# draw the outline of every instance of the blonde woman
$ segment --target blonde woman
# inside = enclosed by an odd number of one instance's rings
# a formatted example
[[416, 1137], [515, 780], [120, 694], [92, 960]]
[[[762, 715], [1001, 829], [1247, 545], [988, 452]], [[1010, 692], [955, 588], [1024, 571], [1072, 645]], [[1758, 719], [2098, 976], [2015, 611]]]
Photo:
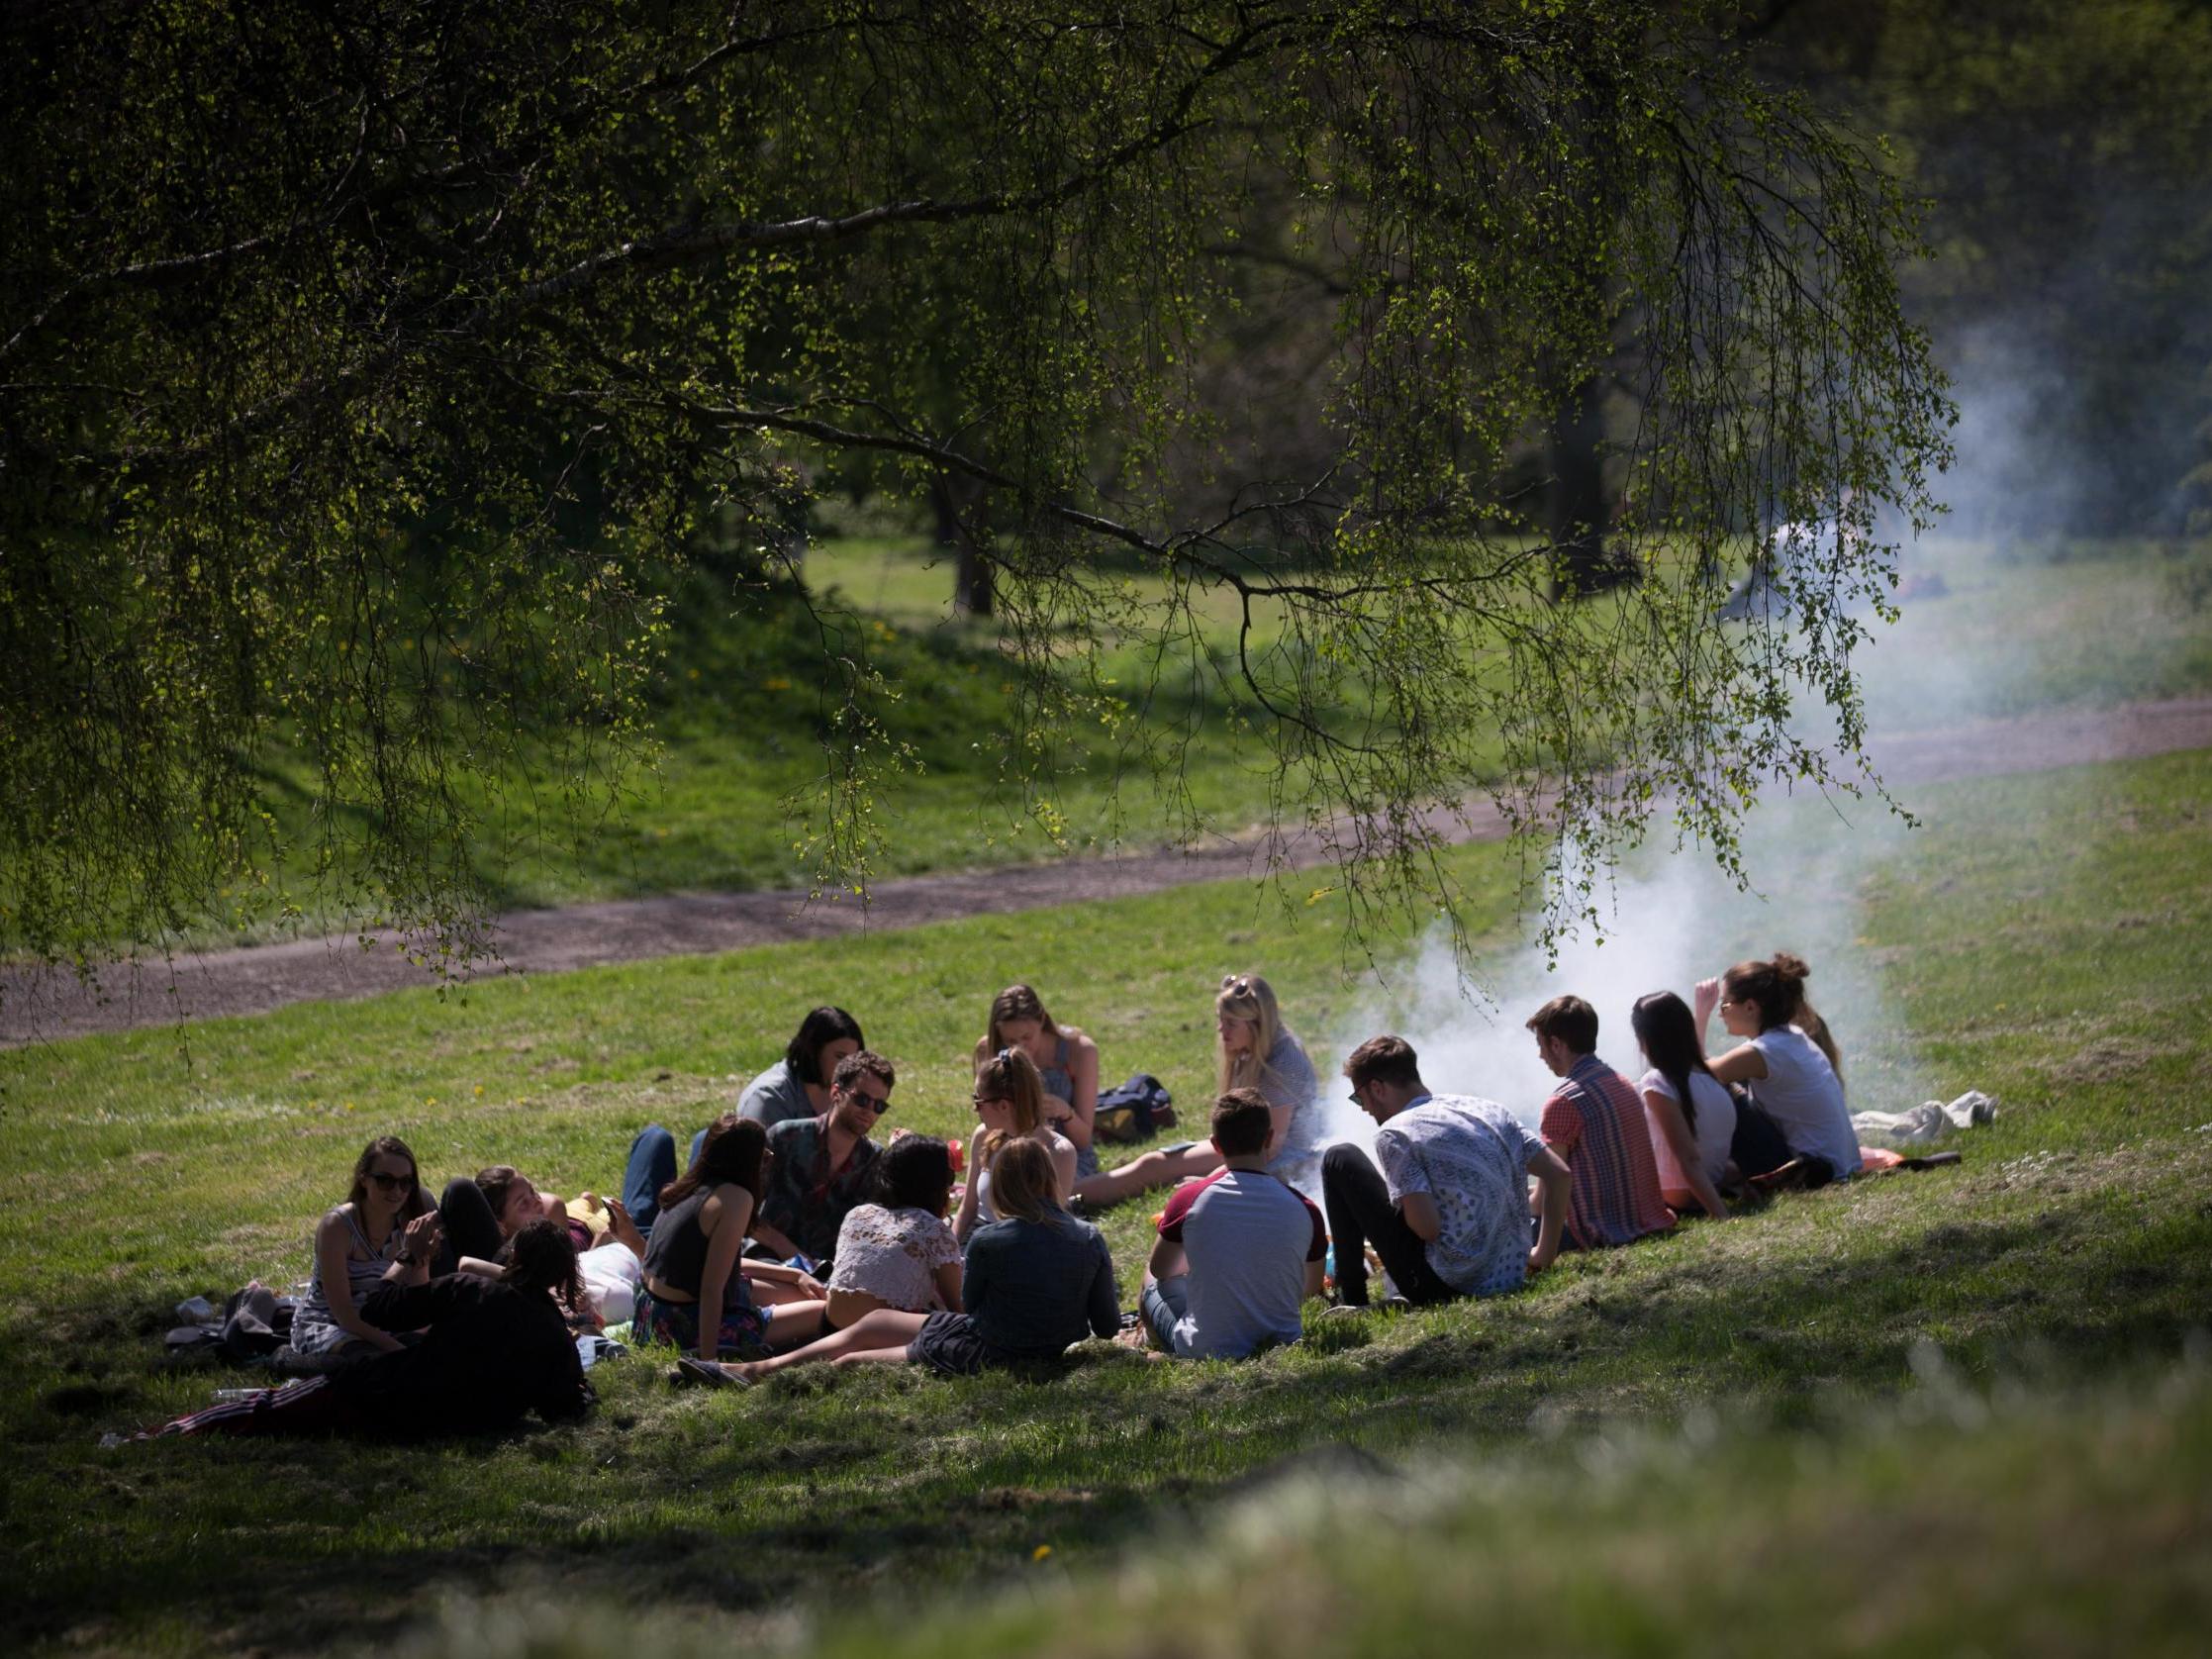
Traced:
[[1043, 1083], [1035, 1063], [1020, 1049], [1007, 1048], [989, 1057], [977, 1068], [973, 1104], [980, 1124], [970, 1143], [967, 1166], [971, 1173], [963, 1194], [953, 1232], [964, 1246], [978, 1227], [1002, 1219], [992, 1197], [993, 1163], [1008, 1145], [1017, 1141], [1034, 1141], [1046, 1151], [1055, 1175], [1054, 1203], [1065, 1209], [1073, 1191], [1077, 1161], [1075, 1145], [1045, 1122]]
[[1273, 1122], [1266, 1170], [1294, 1187], [1317, 1187], [1321, 1120], [1316, 1075], [1299, 1041], [1282, 1023], [1275, 994], [1267, 982], [1255, 973], [1225, 976], [1216, 999], [1217, 1058], [1216, 1095], [1240, 1089], [1254, 1090], [1268, 1101]]
[[1045, 1119], [1075, 1146], [1077, 1185], [1101, 1172], [1093, 1132], [1100, 1082], [1100, 1059], [1097, 1044], [1080, 1029], [1056, 1024], [1031, 986], [1017, 983], [1001, 992], [991, 1005], [985, 1034], [975, 1048], [974, 1063], [978, 1068], [1004, 1049], [1023, 1051], [1037, 1068], [1045, 1096]]
[[[1265, 1168], [1291, 1185], [1317, 1190], [1320, 1122], [1317, 1080], [1302, 1047], [1282, 1022], [1273, 988], [1257, 974], [1231, 974], [1223, 978], [1215, 997], [1216, 1095], [1239, 1089], [1254, 1089], [1270, 1104], [1271, 1131]], [[1203, 1176], [1221, 1167], [1221, 1155], [1208, 1143], [1187, 1143], [1154, 1151], [1080, 1184], [1079, 1194], [1088, 1206], [1116, 1203], [1148, 1189]]]

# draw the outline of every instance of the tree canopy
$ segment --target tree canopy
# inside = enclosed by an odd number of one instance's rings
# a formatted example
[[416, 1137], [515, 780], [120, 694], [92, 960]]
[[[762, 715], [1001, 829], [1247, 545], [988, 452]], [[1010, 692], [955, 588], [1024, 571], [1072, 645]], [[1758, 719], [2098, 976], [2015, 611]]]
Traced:
[[[786, 584], [787, 532], [832, 463], [916, 495], [958, 479], [1024, 695], [1010, 764], [1075, 719], [1107, 729], [1146, 688], [1101, 683], [1093, 645], [1133, 639], [1235, 693], [1275, 755], [1279, 822], [1313, 825], [1359, 864], [1354, 903], [1450, 902], [1424, 806], [1462, 799], [1489, 748], [1502, 750], [1507, 810], [1612, 849], [1665, 798], [1730, 860], [1736, 816], [1764, 776], [1847, 777], [1862, 734], [1852, 655], [1893, 573], [1876, 516], [1924, 518], [1950, 412], [1895, 276], [1916, 245], [1911, 208], [1874, 150], [1760, 77], [1700, 9], [1609, 0], [817, 3], [756, 5], [86, 0], [20, 9], [12, 29], [0, 319], [0, 937], [50, 956], [159, 938], [273, 867], [272, 744], [308, 759], [321, 876], [338, 897], [466, 948], [475, 903], [465, 853], [499, 788], [567, 790], [588, 810], [640, 754], [670, 571], [694, 556], [709, 523], [744, 532], [733, 602]], [[1635, 338], [1639, 427], [1612, 461], [1630, 483], [1605, 557], [1638, 580], [1591, 603], [1560, 603], [1567, 538], [1531, 507], [1525, 457], [1626, 332]], [[820, 880], [864, 877], [876, 797], [900, 766], [862, 635], [822, 617], [823, 773], [810, 812]], [[1321, 293], [1333, 342], [1294, 472], [1210, 373], [1260, 308]], [[1842, 526], [1770, 626], [1716, 622], [1736, 540], [1783, 519]], [[1227, 593], [1242, 621], [1235, 649], [1211, 649], [1194, 607]], [[1803, 734], [1807, 702], [1838, 716], [1830, 746]], [[1321, 271], [1291, 300], [1256, 269]], [[1164, 601], [1133, 598], [1132, 565], [1165, 583]]]

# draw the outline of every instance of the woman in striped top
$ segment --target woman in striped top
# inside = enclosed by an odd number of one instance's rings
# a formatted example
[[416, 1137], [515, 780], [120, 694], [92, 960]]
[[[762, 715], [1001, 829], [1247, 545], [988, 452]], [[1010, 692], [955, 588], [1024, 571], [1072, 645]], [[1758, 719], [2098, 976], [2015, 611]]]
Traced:
[[360, 1304], [400, 1254], [408, 1221], [432, 1210], [420, 1187], [415, 1157], [404, 1142], [390, 1135], [372, 1140], [357, 1159], [348, 1200], [325, 1215], [314, 1235], [315, 1265], [308, 1298], [294, 1317], [290, 1345], [304, 1353], [394, 1351], [403, 1345], [399, 1337], [368, 1322], [360, 1314]]

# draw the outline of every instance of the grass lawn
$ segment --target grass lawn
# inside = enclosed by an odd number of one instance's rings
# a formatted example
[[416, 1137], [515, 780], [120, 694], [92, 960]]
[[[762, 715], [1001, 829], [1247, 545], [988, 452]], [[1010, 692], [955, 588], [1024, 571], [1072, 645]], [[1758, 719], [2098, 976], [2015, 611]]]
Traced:
[[[808, 551], [806, 581], [844, 617], [838, 647], [867, 658], [898, 693], [879, 751], [907, 744], [911, 765], [886, 783], [877, 821], [889, 830], [872, 866], [875, 877], [1016, 862], [1167, 841], [1197, 830], [1236, 832], [1266, 822], [1275, 771], [1248, 706], [1203, 676], [1170, 672], [1149, 707], [1131, 708], [1120, 732], [1081, 722], [1058, 750], [1027, 757], [1051, 787], [1030, 800], [1005, 740], [1017, 692], [991, 627], [949, 615], [950, 574], [918, 537], [820, 540]], [[502, 796], [462, 789], [484, 821], [471, 867], [495, 908], [511, 909], [666, 892], [805, 888], [815, 872], [806, 818], [789, 810], [820, 786], [824, 709], [816, 625], [796, 603], [740, 620], [701, 582], [685, 596], [652, 728], [661, 756], [618, 804], [521, 788]], [[2212, 544], [2064, 543], [2047, 549], [1937, 538], [1907, 556], [1908, 574], [1941, 576], [1947, 593], [1909, 601], [1896, 627], [1879, 627], [1864, 667], [1870, 720], [1881, 732], [2199, 693], [2212, 687], [2212, 635], [2204, 611]], [[223, 897], [238, 915], [188, 935], [192, 944], [250, 942], [273, 931], [263, 889], [248, 885]], [[307, 823], [307, 776], [278, 767], [269, 784], [278, 821], [297, 829]], [[1178, 792], [1161, 789], [1150, 758], [1159, 745], [1189, 739]], [[1144, 676], [1134, 651], [1107, 648], [1101, 671], [1132, 692]], [[1235, 634], [1232, 613], [1201, 604], [1198, 623], [1220, 649]], [[1131, 577], [1138, 594], [1158, 596], [1158, 582]]]
[[[1210, 986], [1224, 968], [1262, 966], [1307, 1034], [1336, 1032], [1377, 995], [1348, 975], [1341, 922], [1327, 903], [1289, 916], [1235, 885], [866, 937], [333, 1007], [0, 1054], [0, 1420], [10, 1522], [0, 1556], [18, 1636], [36, 1645], [213, 1651], [376, 1640], [414, 1626], [451, 1596], [493, 1600], [423, 1636], [433, 1650], [597, 1651], [649, 1609], [677, 1646], [780, 1636], [842, 1648], [1273, 1651], [1317, 1631], [1329, 1646], [1464, 1651], [1479, 1631], [1582, 1648], [1906, 1645], [2076, 1649], [2107, 1628], [2173, 1648], [2212, 1611], [2205, 1548], [2208, 1389], [2177, 1357], [2212, 1306], [2211, 754], [1924, 791], [1930, 825], [1835, 893], [1829, 864], [1779, 870], [1763, 920], [1714, 923], [1713, 956], [1768, 942], [1793, 904], [1845, 902], [1874, 1000], [1843, 1036], [1862, 1105], [1892, 1076], [1996, 1092], [2005, 1109], [1957, 1170], [1870, 1181], [1556, 1269], [1526, 1295], [1406, 1317], [1325, 1321], [1304, 1344], [1246, 1365], [1171, 1366], [1094, 1346], [1053, 1383], [799, 1372], [747, 1394], [675, 1395], [648, 1357], [601, 1369], [602, 1410], [587, 1426], [405, 1451], [324, 1443], [94, 1447], [97, 1434], [191, 1409], [238, 1375], [161, 1369], [157, 1335], [182, 1296], [305, 1272], [305, 1232], [370, 1132], [405, 1134], [434, 1179], [504, 1157], [558, 1191], [612, 1183], [630, 1132], [653, 1117], [687, 1128], [777, 1051], [800, 1008], [828, 997], [852, 1007], [902, 1069], [894, 1121], [941, 1132], [963, 1121], [964, 1058], [991, 989], [1021, 976], [1101, 1039], [1109, 1072], [1152, 1069], [1194, 1108], [1204, 1090]], [[1413, 1466], [1424, 1479], [1359, 1490], [1349, 1522], [1283, 1499], [1231, 1525], [1215, 1505], [1257, 1474], [1298, 1456]], [[1507, 853], [1458, 852], [1492, 961], [1517, 947]], [[1148, 1205], [1106, 1218], [1126, 1291], [1140, 1265]], [[978, 1588], [1001, 1581], [982, 1641], [964, 1628]], [[693, 1615], [743, 1610], [745, 1622], [692, 1628]], [[1187, 1641], [1161, 1609], [1192, 1606]]]

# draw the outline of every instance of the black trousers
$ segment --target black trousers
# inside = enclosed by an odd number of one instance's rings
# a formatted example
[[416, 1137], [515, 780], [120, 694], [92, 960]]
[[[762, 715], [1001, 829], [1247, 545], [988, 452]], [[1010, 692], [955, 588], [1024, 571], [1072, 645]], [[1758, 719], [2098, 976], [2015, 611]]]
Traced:
[[488, 1200], [472, 1178], [458, 1177], [446, 1184], [437, 1207], [441, 1222], [441, 1244], [433, 1265], [434, 1274], [454, 1272], [461, 1256], [490, 1260], [497, 1257], [505, 1242]]
[[1371, 1160], [1356, 1147], [1340, 1143], [1329, 1148], [1321, 1162], [1324, 1206], [1334, 1250], [1339, 1303], [1363, 1307], [1368, 1301], [1368, 1275], [1363, 1246], [1372, 1243], [1399, 1294], [1417, 1306], [1456, 1300], [1462, 1294], [1438, 1277], [1428, 1265], [1423, 1241], [1412, 1231], [1391, 1200], [1384, 1178]]

